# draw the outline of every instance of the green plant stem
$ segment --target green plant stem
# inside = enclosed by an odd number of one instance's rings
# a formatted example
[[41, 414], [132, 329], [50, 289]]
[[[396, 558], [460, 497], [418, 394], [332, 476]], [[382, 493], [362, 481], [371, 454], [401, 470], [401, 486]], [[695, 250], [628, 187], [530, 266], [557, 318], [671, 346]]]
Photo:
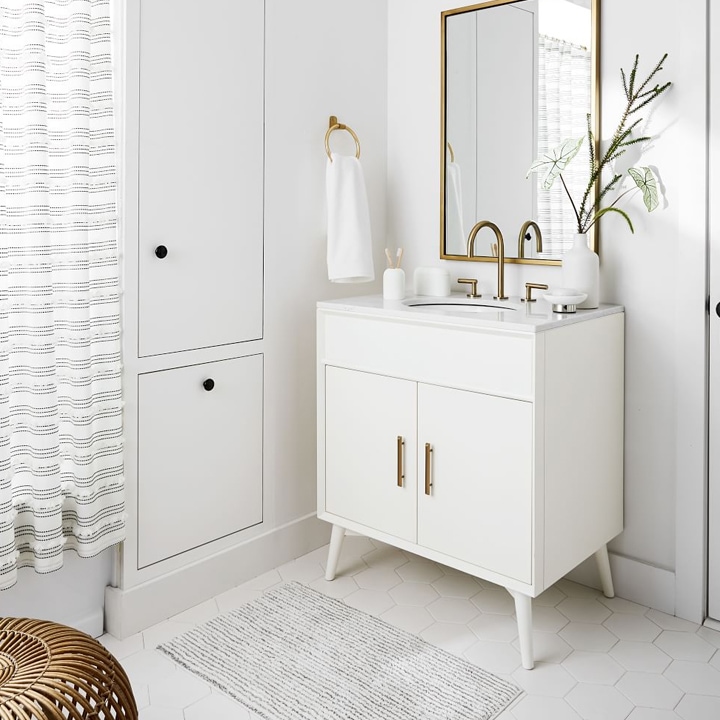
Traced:
[[[635, 85], [636, 75], [640, 56], [636, 54], [628, 82], [624, 71], [621, 72], [627, 103], [614, 133], [607, 151], [598, 158], [591, 157], [590, 179], [581, 200], [579, 212], [573, 204], [580, 232], [586, 232], [594, 223], [600, 199], [617, 180], [614, 179], [604, 186], [602, 191], [591, 205], [587, 207], [592, 190], [596, 183], [601, 181], [603, 173], [608, 166], [625, 152], [628, 146], [647, 141], [649, 137], [631, 138], [632, 131], [641, 123], [642, 119], [635, 120], [628, 128], [626, 126], [631, 115], [653, 101], [672, 84], [668, 82], [661, 86], [646, 90], [653, 77], [661, 70], [667, 56], [667, 52], [636, 90]], [[594, 138], [590, 124], [588, 121], [588, 142], [593, 146]]]
[[581, 227], [581, 222], [576, 205], [575, 204], [563, 177], [561, 172], [559, 176], [566, 194], [572, 206], [573, 211], [575, 215], [578, 227], [578, 233], [582, 232]]

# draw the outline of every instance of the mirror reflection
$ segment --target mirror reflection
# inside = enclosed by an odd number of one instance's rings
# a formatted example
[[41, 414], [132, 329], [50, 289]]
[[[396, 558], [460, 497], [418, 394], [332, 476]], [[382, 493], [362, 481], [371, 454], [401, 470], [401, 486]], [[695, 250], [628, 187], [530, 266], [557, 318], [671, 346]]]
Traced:
[[[561, 144], [565, 139], [587, 136], [587, 116], [592, 110], [596, 61], [593, 55], [593, 0], [496, 0], [443, 13], [443, 184], [441, 257], [448, 259], [467, 259], [468, 234], [479, 220], [489, 220], [499, 226], [505, 238], [506, 257], [514, 261], [555, 264], [572, 244], [575, 227], [573, 212], [558, 182], [548, 191], [541, 188], [539, 174], [526, 175], [531, 164], [541, 154]], [[588, 148], [586, 139], [579, 154], [562, 174], [574, 197], [586, 187], [588, 179]], [[492, 234], [482, 234], [476, 238], [474, 254], [492, 261]], [[538, 242], [536, 227], [541, 229], [542, 243]]]

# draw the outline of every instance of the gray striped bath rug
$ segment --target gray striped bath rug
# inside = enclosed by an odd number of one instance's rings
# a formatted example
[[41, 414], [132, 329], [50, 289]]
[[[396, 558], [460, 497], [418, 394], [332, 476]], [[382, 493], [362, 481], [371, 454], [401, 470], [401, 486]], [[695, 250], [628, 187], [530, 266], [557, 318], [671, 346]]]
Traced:
[[520, 692], [516, 686], [406, 632], [296, 582], [289, 582], [158, 647], [177, 663], [223, 691], [265, 720], [487, 720], [496, 717]]

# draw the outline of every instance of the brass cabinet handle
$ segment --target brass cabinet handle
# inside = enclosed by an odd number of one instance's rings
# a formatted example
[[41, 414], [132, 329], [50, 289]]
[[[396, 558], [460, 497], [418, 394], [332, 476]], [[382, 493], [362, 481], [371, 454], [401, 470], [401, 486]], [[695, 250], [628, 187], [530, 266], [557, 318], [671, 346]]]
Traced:
[[403, 455], [404, 441], [402, 436], [397, 436], [397, 487], [403, 487], [404, 474], [403, 461]]
[[425, 494], [429, 496], [431, 493], [432, 482], [431, 477], [431, 456], [433, 451], [432, 447], [429, 443], [425, 443]]

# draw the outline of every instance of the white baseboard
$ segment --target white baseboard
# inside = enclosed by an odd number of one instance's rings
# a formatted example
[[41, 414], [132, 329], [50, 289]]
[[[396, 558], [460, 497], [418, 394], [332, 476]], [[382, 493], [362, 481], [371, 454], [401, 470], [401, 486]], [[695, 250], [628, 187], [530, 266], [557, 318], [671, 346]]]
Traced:
[[103, 633], [104, 622], [103, 621], [103, 610], [100, 608], [91, 614], [73, 621], [71, 626], [95, 638], [100, 637]]
[[120, 640], [190, 608], [257, 576], [328, 543], [331, 528], [329, 524], [319, 520], [312, 514], [264, 534], [233, 548], [130, 589], [107, 587], [105, 594], [105, 630]]
[[[660, 568], [610, 552], [609, 556], [614, 587], [616, 596], [674, 615], [675, 611], [675, 572]], [[565, 577], [571, 580], [595, 588], [601, 589], [599, 576], [594, 558], [589, 558]]]

